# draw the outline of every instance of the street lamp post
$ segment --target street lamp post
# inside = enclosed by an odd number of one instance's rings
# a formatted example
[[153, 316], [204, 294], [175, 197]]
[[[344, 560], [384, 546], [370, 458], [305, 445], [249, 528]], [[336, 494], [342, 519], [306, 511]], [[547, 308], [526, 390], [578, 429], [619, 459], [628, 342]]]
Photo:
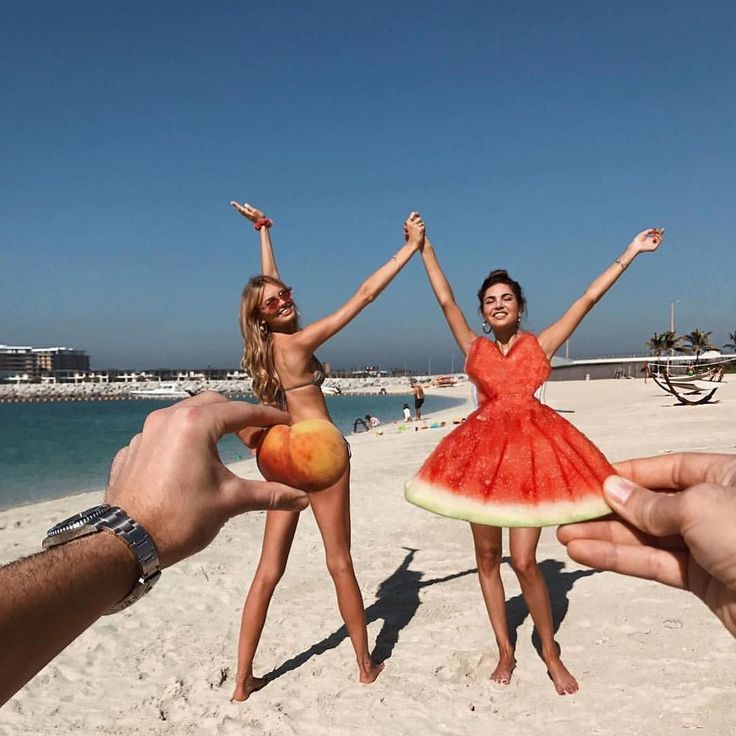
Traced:
[[[679, 300], [672, 300], [670, 303], [670, 332], [674, 342], [675, 336], [675, 305], [679, 303]], [[674, 354], [674, 347], [670, 347], [669, 354], [670, 358], [672, 358]]]

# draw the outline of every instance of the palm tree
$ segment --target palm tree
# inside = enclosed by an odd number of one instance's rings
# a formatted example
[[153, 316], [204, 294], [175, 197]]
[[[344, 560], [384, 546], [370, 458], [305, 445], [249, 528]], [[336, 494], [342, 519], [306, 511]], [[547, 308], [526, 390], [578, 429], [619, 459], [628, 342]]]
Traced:
[[697, 366], [700, 354], [707, 350], [715, 349], [715, 346], [710, 342], [709, 337], [712, 333], [697, 329], [682, 337], [689, 344], [685, 347], [688, 351], [695, 352], [696, 356], [695, 365]]
[[651, 351], [657, 357], [659, 357], [665, 348], [665, 340], [666, 334], [664, 333], [660, 334], [655, 332], [645, 345], [645, 347]]
[[663, 350], [671, 354], [673, 352], [683, 352], [685, 348], [681, 345], [682, 337], [676, 336], [673, 331], [667, 331], [662, 333], [661, 337], [663, 341]]
[[736, 353], [736, 331], [729, 333], [730, 342], [723, 345], [723, 349], [728, 350], [728, 349], [732, 350]]

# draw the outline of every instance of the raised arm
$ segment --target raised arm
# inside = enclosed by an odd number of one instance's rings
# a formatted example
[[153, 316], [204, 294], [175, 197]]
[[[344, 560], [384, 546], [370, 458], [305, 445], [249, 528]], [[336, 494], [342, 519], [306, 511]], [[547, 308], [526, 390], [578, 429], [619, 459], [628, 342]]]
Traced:
[[428, 238], [425, 237], [424, 245], [421, 250], [423, 263], [433, 290], [450, 328], [454, 337], [464, 354], [468, 352], [470, 346], [477, 336], [470, 328], [463, 313], [457, 304], [451, 287], [439, 264], [436, 254]]
[[313, 352], [316, 348], [335, 334], [353, 319], [384, 290], [420, 247], [424, 240], [424, 224], [419, 213], [412, 212], [404, 225], [408, 241], [382, 266], [366, 279], [351, 298], [333, 313], [305, 327], [288, 339], [296, 341], [306, 352]]
[[280, 280], [280, 276], [276, 264], [270, 237], [270, 232], [271, 220], [265, 216], [263, 212], [252, 206], [246, 203], [242, 205], [235, 201], [229, 202], [237, 212], [254, 224], [260, 235], [261, 271], [263, 275], [269, 276]]
[[559, 320], [542, 331], [537, 339], [549, 359], [571, 335], [586, 315], [613, 285], [638, 255], [643, 252], [652, 252], [658, 248], [664, 238], [664, 229], [650, 228], [638, 234], [627, 247], [620, 257], [591, 283], [580, 298], [576, 300]]

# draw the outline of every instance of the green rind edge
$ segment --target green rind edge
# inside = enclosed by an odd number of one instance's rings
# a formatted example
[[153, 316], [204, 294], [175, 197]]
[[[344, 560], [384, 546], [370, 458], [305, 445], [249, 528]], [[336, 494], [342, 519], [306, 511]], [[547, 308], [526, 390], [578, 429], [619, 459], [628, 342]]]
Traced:
[[517, 510], [511, 512], [507, 506], [498, 504], [490, 505], [477, 512], [458, 510], [449, 494], [445, 501], [440, 498], [430, 499], [418, 489], [412, 486], [412, 481], [405, 483], [405, 499], [410, 503], [438, 515], [484, 525], [503, 527], [536, 527], [555, 526], [594, 519], [613, 513], [600, 494], [593, 494], [582, 503], [574, 504], [564, 502], [566, 508], [564, 514], [562, 509], [555, 510], [555, 503], [546, 504], [553, 509], [548, 513], [530, 513], [526, 515], [520, 515]]

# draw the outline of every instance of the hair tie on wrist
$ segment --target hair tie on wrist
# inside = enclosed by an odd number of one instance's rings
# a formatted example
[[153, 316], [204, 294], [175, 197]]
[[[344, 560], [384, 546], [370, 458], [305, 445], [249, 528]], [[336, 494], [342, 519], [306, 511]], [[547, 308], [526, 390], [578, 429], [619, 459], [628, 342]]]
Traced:
[[262, 227], [266, 227], [268, 230], [272, 226], [273, 222], [268, 217], [262, 216], [255, 221], [254, 225], [254, 229], [260, 231]]

